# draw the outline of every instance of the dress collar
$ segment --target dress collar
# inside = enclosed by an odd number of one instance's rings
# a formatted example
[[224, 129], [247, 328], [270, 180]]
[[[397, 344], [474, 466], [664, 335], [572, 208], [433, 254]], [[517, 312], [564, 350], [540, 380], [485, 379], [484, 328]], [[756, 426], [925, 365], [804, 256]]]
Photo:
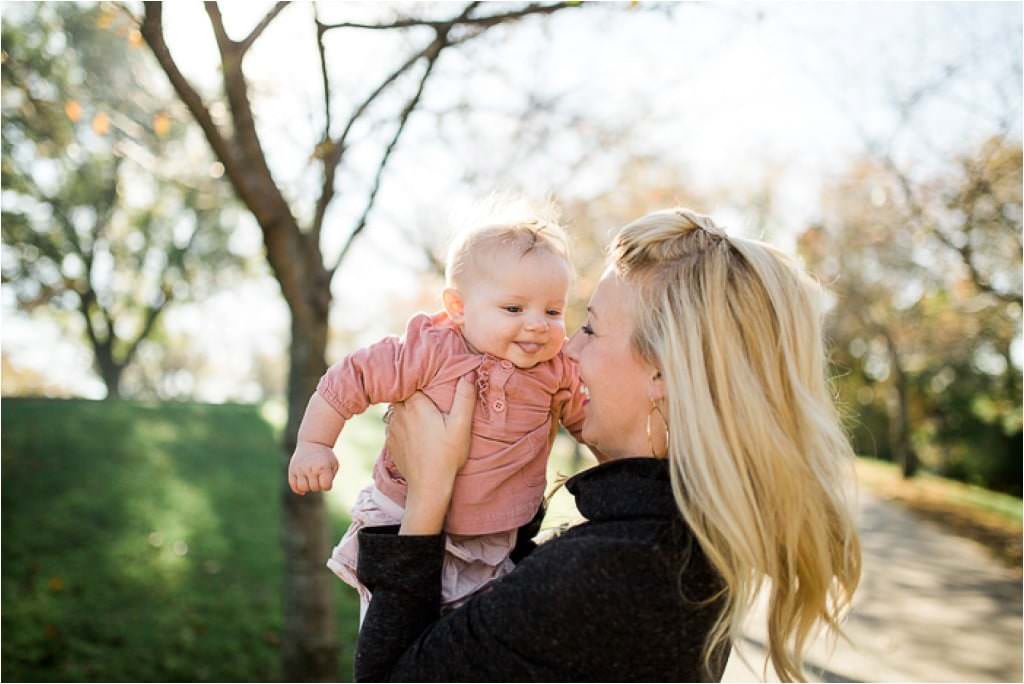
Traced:
[[640, 517], [680, 518], [680, 513], [673, 496], [667, 460], [648, 457], [636, 457], [611, 460], [588, 469], [567, 480], [566, 489], [575, 497], [577, 508], [584, 517], [591, 521]]

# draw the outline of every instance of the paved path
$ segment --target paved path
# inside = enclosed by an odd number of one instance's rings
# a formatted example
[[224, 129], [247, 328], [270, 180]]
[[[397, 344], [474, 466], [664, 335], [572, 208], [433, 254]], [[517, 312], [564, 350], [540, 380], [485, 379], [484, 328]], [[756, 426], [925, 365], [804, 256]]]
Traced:
[[[818, 670], [821, 681], [846, 682], [850, 681], [1013, 682], [1022, 681], [1022, 585], [1020, 577], [993, 558], [985, 548], [974, 541], [950, 534], [933, 523], [919, 519], [897, 505], [882, 501], [862, 489], [860, 517], [864, 563], [862, 583], [844, 629], [855, 645], [840, 642], [830, 655], [821, 638], [811, 648], [807, 659], [808, 671]], [[734, 652], [723, 679], [730, 682], [761, 680], [765, 638], [763, 605], [758, 606], [741, 645], [754, 669], [747, 668]], [[779, 681], [769, 668], [768, 681]]]

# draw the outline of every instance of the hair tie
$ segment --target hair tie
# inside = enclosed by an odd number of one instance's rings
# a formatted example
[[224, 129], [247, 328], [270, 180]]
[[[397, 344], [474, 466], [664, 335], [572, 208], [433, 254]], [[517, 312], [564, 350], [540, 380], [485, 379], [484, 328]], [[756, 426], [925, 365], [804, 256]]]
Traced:
[[715, 223], [711, 217], [697, 213], [687, 209], [677, 209], [676, 214], [688, 221], [692, 225], [710, 235], [723, 239], [728, 239], [728, 236], [724, 229]]

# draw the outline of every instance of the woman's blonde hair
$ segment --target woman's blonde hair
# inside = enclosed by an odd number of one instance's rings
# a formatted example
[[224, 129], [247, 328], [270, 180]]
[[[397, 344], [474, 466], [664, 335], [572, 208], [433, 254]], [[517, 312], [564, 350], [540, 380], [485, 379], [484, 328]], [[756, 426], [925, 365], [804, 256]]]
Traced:
[[849, 607], [861, 573], [860, 547], [850, 497], [854, 455], [842, 427], [828, 383], [822, 321], [824, 312], [822, 290], [791, 257], [762, 242], [729, 236], [709, 218], [685, 208], [654, 212], [622, 228], [611, 247], [612, 268], [639, 293], [633, 341], [637, 353], [658, 367], [665, 382], [671, 480], [676, 502], [705, 553], [724, 580], [723, 609], [704, 647], [704, 665], [709, 668], [712, 656], [726, 640], [736, 640], [743, 621], [765, 580], [769, 580], [768, 655], [782, 681], [804, 680], [803, 655], [810, 639], [823, 624], [833, 636], [841, 635], [840, 619]]

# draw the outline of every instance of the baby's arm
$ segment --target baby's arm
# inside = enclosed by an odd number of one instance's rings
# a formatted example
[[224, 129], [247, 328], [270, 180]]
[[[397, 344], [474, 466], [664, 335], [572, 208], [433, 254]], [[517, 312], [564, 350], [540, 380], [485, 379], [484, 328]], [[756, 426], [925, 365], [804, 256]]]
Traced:
[[329, 490], [339, 466], [333, 447], [346, 421], [374, 404], [402, 401], [424, 386], [437, 368], [445, 339], [432, 326], [431, 319], [425, 315], [417, 315], [409, 322], [404, 339], [389, 337], [353, 353], [329, 369], [321, 379], [308, 405], [299, 429], [297, 445], [289, 466], [289, 483], [296, 494]]
[[345, 422], [337, 412], [315, 391], [308, 404], [298, 432], [296, 449], [289, 464], [288, 477], [292, 491], [301, 495], [311, 491], [323, 491], [330, 490], [339, 465], [338, 461], [333, 452], [333, 447]]

